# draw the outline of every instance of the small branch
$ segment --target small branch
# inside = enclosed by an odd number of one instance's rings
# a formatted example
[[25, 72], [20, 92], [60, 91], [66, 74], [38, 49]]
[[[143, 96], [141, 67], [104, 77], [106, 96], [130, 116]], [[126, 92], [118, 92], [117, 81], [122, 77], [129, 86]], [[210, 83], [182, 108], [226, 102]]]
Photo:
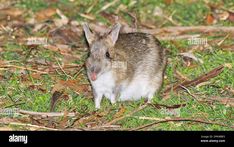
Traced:
[[15, 122], [0, 122], [0, 124], [5, 125], [11, 125], [20, 126], [32, 128], [43, 129], [56, 131], [60, 129], [56, 129], [47, 127], [41, 126], [30, 124], [21, 123]]
[[[198, 119], [181, 118], [175, 118], [173, 119], [167, 119], [159, 121], [158, 121], [144, 125], [140, 126], [139, 127], [130, 129], [132, 131], [141, 130], [146, 128], [151, 127], [157, 124], [171, 122], [177, 122], [184, 121], [193, 122], [202, 123], [206, 124], [217, 125], [225, 127], [228, 127], [233, 129], [234, 127], [234, 126], [229, 126], [227, 125], [214, 122], [210, 122]], [[155, 118], [155, 120], [158, 120], [158, 118]], [[152, 120], [152, 119], [153, 118], [149, 119]], [[144, 119], [146, 119], [145, 117]]]
[[72, 76], [68, 75], [64, 70], [57, 59], [56, 57], [57, 64], [58, 62], [59, 67], [64, 74], [68, 77], [72, 78]]
[[[202, 33], [219, 32], [230, 33], [234, 34], [234, 27], [215, 26], [185, 26], [167, 27], [155, 29], [140, 29], [132, 28], [127, 26], [123, 26], [121, 30], [122, 33], [140, 32], [156, 35], [162, 34], [165, 35], [166, 33], [169, 34], [178, 34], [185, 33], [198, 32]], [[94, 24], [90, 24], [91, 28], [93, 28], [96, 32], [100, 32], [102, 33], [106, 32], [107, 28], [107, 27]]]
[[209, 72], [202, 75], [198, 77], [193, 80], [189, 81], [184, 81], [184, 82], [173, 85], [172, 86], [172, 87], [167, 88], [164, 92], [164, 97], [166, 97], [170, 92], [171, 91], [177, 91], [183, 88], [185, 89], [184, 87], [194, 86], [200, 83], [210, 80], [210, 79], [215, 77], [221, 73], [224, 69], [224, 66], [222, 65], [210, 71]]
[[[24, 110], [20, 109], [15, 109], [17, 110], [12, 110], [12, 113], [17, 113], [25, 115], [41, 116], [42, 117], [59, 117], [63, 116], [67, 115], [65, 116], [71, 117], [75, 117], [76, 115], [76, 113], [67, 113], [65, 114], [65, 112], [37, 112]], [[4, 112], [8, 112], [10, 110], [8, 109], [0, 109], [0, 111]]]
[[27, 70], [40, 73], [43, 74], [47, 74], [49, 73], [45, 72], [33, 69], [27, 67], [23, 67], [15, 65], [2, 65], [4, 66], [0, 66], [0, 68], [16, 68], [20, 69]]

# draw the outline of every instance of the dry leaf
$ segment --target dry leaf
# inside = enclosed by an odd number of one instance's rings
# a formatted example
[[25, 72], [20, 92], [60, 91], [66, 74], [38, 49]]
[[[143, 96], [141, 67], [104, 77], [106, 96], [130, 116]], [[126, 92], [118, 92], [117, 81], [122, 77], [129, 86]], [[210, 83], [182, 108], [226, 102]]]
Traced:
[[232, 69], [232, 63], [224, 63], [224, 67], [227, 67], [228, 69]]
[[234, 107], [234, 98], [230, 98], [216, 97], [211, 97], [209, 98], [208, 97], [208, 101], [210, 99], [216, 101], [220, 102], [222, 104], [227, 105], [233, 107]]
[[234, 22], [234, 13], [233, 12], [229, 12], [229, 15], [228, 20], [232, 22]]
[[25, 12], [21, 9], [15, 8], [6, 8], [8, 9], [4, 9], [0, 10], [1, 12], [1, 14], [5, 15], [3, 14], [8, 15], [14, 17], [22, 16], [21, 15]]
[[117, 113], [115, 114], [113, 118], [118, 118], [124, 115], [124, 114], [126, 110], [124, 106], [121, 106], [121, 107]]
[[80, 94], [83, 94], [87, 92], [91, 91], [91, 89], [89, 85], [80, 83], [79, 81], [75, 80], [71, 80], [63, 81], [65, 80], [61, 80], [57, 82], [53, 88], [52, 93], [56, 91], [61, 91], [62, 89], [69, 88]]
[[63, 93], [64, 92], [54, 91], [52, 96], [51, 99], [50, 108], [50, 112], [53, 112], [55, 108], [56, 103], [62, 95]]
[[210, 25], [216, 23], [218, 21], [212, 16], [214, 15], [208, 14], [206, 18], [206, 23]]
[[229, 16], [229, 12], [225, 11], [224, 11], [221, 13], [216, 14], [218, 15], [219, 20], [227, 20]]
[[44, 9], [40, 11], [35, 14], [36, 18], [36, 20], [40, 21], [44, 21], [49, 19], [54, 15], [56, 14], [56, 9], [54, 8], [46, 8], [48, 9]]
[[46, 89], [40, 88], [43, 86], [39, 85], [29, 85], [28, 88], [30, 90], [36, 90], [40, 91], [44, 93], [48, 92], [47, 91]]
[[234, 96], [234, 88], [226, 86], [225, 85], [224, 90], [227, 91]]

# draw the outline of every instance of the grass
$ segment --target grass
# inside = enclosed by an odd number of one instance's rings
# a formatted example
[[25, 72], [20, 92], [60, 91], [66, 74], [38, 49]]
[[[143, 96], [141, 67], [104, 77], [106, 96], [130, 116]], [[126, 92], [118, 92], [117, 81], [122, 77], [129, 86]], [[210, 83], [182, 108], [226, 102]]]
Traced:
[[[191, 93], [203, 96], [208, 98], [213, 96], [226, 97], [234, 97], [226, 91], [222, 92], [225, 87], [234, 87], [234, 55], [233, 51], [224, 50], [215, 43], [211, 43], [212, 49], [195, 50], [194, 54], [198, 57], [203, 60], [203, 64], [196, 63], [192, 66], [186, 67], [183, 63], [183, 59], [178, 55], [181, 51], [185, 52], [191, 49], [191, 45], [187, 44], [187, 40], [182, 40], [178, 41], [162, 41], [163, 46], [169, 49], [168, 57], [171, 60], [166, 69], [164, 85], [180, 81], [175, 76], [175, 69], [191, 79], [193, 79], [205, 73], [222, 64], [226, 63], [231, 64], [230, 68], [225, 67], [224, 71], [219, 75], [209, 81], [210, 83], [206, 85], [198, 87], [190, 87], [188, 88]], [[12, 108], [16, 107], [27, 110], [33, 111], [48, 112], [50, 109], [50, 100], [52, 96], [51, 92], [55, 84], [60, 80], [66, 80], [70, 79], [62, 71], [58, 71], [53, 74], [41, 75], [37, 77], [32, 76], [36, 73], [19, 69], [11, 69], [7, 70], [0, 70], [0, 102], [2, 108], [8, 107]], [[173, 105], [185, 103], [185, 107], [169, 110], [164, 108], [158, 109], [152, 107], [148, 107], [137, 113], [118, 122], [124, 128], [134, 128], [152, 122], [152, 121], [139, 119], [140, 116], [158, 118], [173, 118], [175, 117], [201, 119], [208, 121], [221, 123], [232, 127], [234, 123], [234, 108], [217, 102], [211, 104], [198, 102], [190, 95], [182, 90], [178, 95], [172, 93], [169, 100], [161, 100], [161, 96], [155, 96], [154, 103], [158, 103], [168, 105]], [[172, 26], [171, 22], [166, 21], [159, 17], [152, 15], [156, 5], [159, 6], [168, 16], [174, 12], [173, 20], [185, 26], [204, 25], [206, 14], [211, 11], [204, 1], [200, 0], [193, 2], [178, 0], [169, 5], [162, 1], [140, 1], [132, 6], [130, 0], [121, 0], [105, 11], [111, 14], [113, 14], [120, 4], [126, 5], [128, 11], [137, 13], [139, 19], [143, 22], [150, 20], [150, 23], [159, 26]], [[47, 3], [42, 0], [36, 0], [30, 1], [22, 0], [14, 6], [29, 11], [29, 10], [35, 13], [48, 7], [56, 7], [62, 10], [68, 17], [78, 21], [88, 21], [79, 15], [79, 13], [85, 13], [87, 9], [94, 5], [89, 14], [95, 16], [98, 22], [102, 22], [106, 24], [111, 24], [112, 22], [97, 13], [108, 1], [101, 1], [96, 4], [91, 0], [80, 3], [78, 0], [72, 3], [67, 0], [63, 0], [58, 3]], [[66, 92], [68, 99], [59, 101], [56, 107], [55, 111], [75, 111], [84, 114], [91, 113], [95, 111], [93, 100], [82, 94], [78, 94], [73, 90], [67, 87]], [[0, 61], [11, 61], [15, 65], [22, 66], [26, 65], [25, 60], [25, 56], [29, 52], [28, 48], [17, 43], [7, 42], [1, 46], [2, 50], [0, 53]], [[167, 123], [161, 123], [150, 128], [150, 130], [234, 130], [229, 127], [190, 122], [169, 122]], [[99, 112], [109, 112], [102, 117], [108, 122], [115, 118], [115, 114], [123, 107], [125, 109], [122, 115], [127, 114], [140, 106], [144, 101], [142, 100], [134, 102], [120, 102], [112, 106], [108, 100], [104, 99]], [[57, 64], [56, 59], [63, 61], [64, 57], [60, 54], [42, 47], [37, 47], [29, 56], [28, 60], [43, 60]], [[120, 17], [125, 19], [127, 23], [131, 24], [131, 19], [124, 11], [119, 13]], [[228, 8], [233, 8], [234, 4], [231, 0], [227, 0], [223, 5]], [[72, 62], [81, 65], [84, 61], [87, 54], [82, 54], [82, 60], [73, 60]], [[219, 21], [217, 25], [233, 26], [233, 22]], [[230, 36], [229, 38], [225, 40], [224, 44], [233, 44], [232, 40]], [[220, 1], [208, 1], [213, 4], [220, 4]], [[211, 42], [216, 39], [208, 36], [203, 36], [208, 38]], [[39, 85], [40, 88], [29, 88], [33, 85]], [[28, 63], [27, 66], [32, 68], [36, 65]], [[73, 54], [81, 54], [79, 51], [75, 50]], [[85, 69], [81, 73], [85, 78]], [[36, 32], [39, 34], [46, 34], [46, 32]], [[14, 105], [18, 103], [23, 103], [19, 105]], [[84, 124], [79, 124], [81, 128]], [[72, 74], [76, 73], [75, 69]]]

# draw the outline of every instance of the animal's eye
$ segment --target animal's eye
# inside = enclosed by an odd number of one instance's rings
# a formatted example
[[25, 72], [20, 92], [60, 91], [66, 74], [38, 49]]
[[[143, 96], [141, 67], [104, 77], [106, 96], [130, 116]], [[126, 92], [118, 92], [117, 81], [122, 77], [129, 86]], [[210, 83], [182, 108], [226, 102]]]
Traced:
[[106, 52], [106, 57], [109, 58], [110, 58], [110, 56], [109, 52]]

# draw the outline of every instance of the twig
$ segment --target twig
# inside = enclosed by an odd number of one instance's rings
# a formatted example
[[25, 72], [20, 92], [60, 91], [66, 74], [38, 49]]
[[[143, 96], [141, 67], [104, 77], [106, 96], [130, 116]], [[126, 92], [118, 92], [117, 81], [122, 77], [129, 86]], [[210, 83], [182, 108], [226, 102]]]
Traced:
[[225, 36], [225, 38], [218, 43], [217, 44], [219, 47], [229, 36], [229, 34]]
[[82, 70], [80, 69], [83, 69], [85, 67], [85, 63], [83, 63], [78, 69], [76, 73], [74, 74], [73, 75], [72, 79], [74, 79], [80, 74]]
[[175, 22], [172, 17], [175, 13], [177, 11], [173, 11], [171, 15], [169, 17], [165, 15], [163, 15], [163, 18], [167, 19], [169, 21], [174, 25], [176, 26], [180, 26], [182, 24], [178, 24], [178, 22]]
[[3, 68], [16, 68], [20, 69], [27, 70], [40, 73], [44, 74], [48, 74], [49, 73], [45, 72], [33, 69], [27, 67], [23, 67], [15, 65], [4, 65], [0, 67]]
[[0, 122], [0, 124], [5, 125], [10, 125], [21, 126], [33, 128], [42, 129], [51, 130], [56, 131], [60, 129], [51, 128], [42, 126], [41, 126], [30, 124], [23, 123], [13, 122]]
[[182, 118], [176, 118], [172, 119], [163, 119], [165, 120], [158, 121], [144, 125], [140, 126], [139, 127], [130, 129], [132, 131], [140, 130], [146, 128], [151, 127], [157, 124], [171, 122], [176, 122], [185, 121], [194, 122], [208, 124], [216, 125], [232, 128], [234, 128], [234, 126], [229, 126], [227, 125], [214, 122], [210, 122], [198, 119]]
[[[65, 113], [63, 112], [40, 112], [30, 111], [19, 109], [18, 109], [15, 111], [13, 112], [16, 113], [27, 115], [39, 116], [46, 117], [60, 117], [65, 115]], [[66, 116], [71, 117], [75, 117], [76, 115], [76, 113], [67, 113]], [[0, 109], [2, 111], [4, 111], [4, 109]]]
[[189, 81], [184, 81], [184, 82], [173, 85], [172, 86], [172, 87], [167, 88], [164, 92], [164, 97], [166, 97], [170, 92], [171, 91], [177, 91], [181, 89], [182, 88], [183, 88], [182, 86], [186, 87], [193, 86], [194, 86], [200, 83], [207, 81], [212, 78], [216, 77], [218, 75], [224, 70], [224, 66], [222, 65], [220, 66], [216, 68], [215, 68], [207, 73], [204, 74], [198, 77], [193, 80]]
[[91, 20], [95, 20], [95, 17], [85, 14], [81, 13], [79, 15], [84, 18]]
[[190, 79], [186, 76], [182, 74], [182, 73], [177, 70], [175, 70], [176, 76], [177, 77], [182, 80], [188, 81], [192, 80]]
[[[122, 27], [121, 32], [129, 33], [132, 32], [140, 32], [157, 35], [157, 34], [161, 34], [165, 35], [165, 33], [170, 34], [179, 34], [183, 33], [200, 32], [204, 33], [217, 32], [221, 32], [230, 33], [234, 34], [234, 27], [215, 26], [184, 26], [168, 27], [152, 29], [139, 29], [131, 28], [127, 26], [123, 26], [125, 27]], [[106, 27], [104, 26], [97, 25], [93, 24], [90, 24], [91, 28], [98, 32], [102, 32], [102, 33], [106, 32]]]
[[186, 92], [190, 95], [195, 99], [198, 101], [199, 101], [196, 96], [192, 94], [189, 90], [189, 89], [182, 85], [179, 86], [186, 90]]
[[108, 3], [102, 7], [99, 11], [96, 12], [99, 13], [106, 10], [107, 9], [113, 5], [120, 0], [115, 0], [113, 1], [109, 3]]
[[129, 117], [135, 113], [145, 108], [148, 104], [147, 103], [143, 105], [131, 112], [126, 115], [122, 116], [123, 117], [119, 117], [115, 119], [114, 119], [111, 121], [105, 124], [104, 125], [104, 126], [108, 126], [113, 124], [127, 117]]
[[58, 62], [59, 67], [66, 76], [72, 78], [72, 76], [68, 75], [63, 69], [58, 60], [56, 58], [57, 64]]

